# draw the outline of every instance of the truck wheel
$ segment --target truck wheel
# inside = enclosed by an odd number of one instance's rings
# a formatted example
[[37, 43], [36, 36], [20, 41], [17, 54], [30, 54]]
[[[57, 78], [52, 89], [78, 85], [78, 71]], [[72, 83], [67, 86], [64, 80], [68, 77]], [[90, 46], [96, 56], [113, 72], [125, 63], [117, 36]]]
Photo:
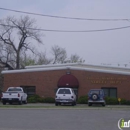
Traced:
[[92, 106], [92, 104], [90, 103], [88, 103], [88, 106]]
[[27, 104], [27, 100], [26, 98], [25, 104]]
[[3, 105], [6, 105], [6, 102], [4, 100]]
[[20, 106], [21, 104], [22, 106], [22, 100], [21, 100], [18, 102]]
[[27, 104], [27, 100], [26, 100], [22, 102], [25, 104]]
[[102, 106], [105, 106], [105, 103], [102, 103]]
[[9, 102], [10, 105], [12, 105], [12, 102]]
[[75, 106], [75, 102], [71, 102], [73, 103], [70, 105]]
[[58, 104], [59, 103], [55, 102], [55, 106], [58, 106]]

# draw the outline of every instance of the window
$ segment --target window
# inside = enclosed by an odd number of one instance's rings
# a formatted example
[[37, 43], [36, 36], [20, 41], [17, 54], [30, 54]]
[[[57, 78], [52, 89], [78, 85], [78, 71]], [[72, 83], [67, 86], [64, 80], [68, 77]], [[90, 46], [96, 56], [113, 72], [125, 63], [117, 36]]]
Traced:
[[71, 94], [71, 93], [69, 89], [60, 89], [58, 93], [59, 94]]
[[91, 89], [90, 94], [101, 94], [102, 96], [102, 91], [98, 90], [92, 90]]
[[77, 88], [73, 88], [73, 90], [76, 96], [78, 96], [78, 89]]
[[8, 89], [8, 91], [23, 91], [21, 89], [17, 88], [12, 88]]
[[104, 89], [105, 96], [112, 97], [117, 97], [117, 88], [113, 88], [109, 87], [109, 88], [102, 87], [103, 91]]
[[36, 93], [36, 87], [34, 86], [21, 86], [26, 94], [29, 95], [35, 95]]

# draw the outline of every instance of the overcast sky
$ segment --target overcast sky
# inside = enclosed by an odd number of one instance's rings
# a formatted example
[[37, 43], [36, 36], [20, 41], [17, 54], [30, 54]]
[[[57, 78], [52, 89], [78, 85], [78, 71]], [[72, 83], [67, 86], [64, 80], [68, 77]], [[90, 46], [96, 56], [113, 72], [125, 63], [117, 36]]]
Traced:
[[[85, 63], [98, 64], [104, 63], [107, 64], [111, 64], [115, 65], [119, 64], [123, 67], [125, 63], [130, 65], [130, 28], [119, 30], [110, 31], [96, 32], [65, 33], [49, 32], [44, 32], [43, 43], [42, 49], [45, 50], [45, 49], [49, 52], [50, 48], [54, 45], [59, 45], [67, 50], [68, 56], [71, 54], [77, 54], [85, 60]], [[36, 0], [0, 0], [0, 7], [30, 12], [44, 14], [71, 17], [89, 18], [96, 19], [130, 19], [130, 0]], [[31, 15], [30, 16], [36, 19], [38, 27], [46, 29], [63, 30], [97, 30], [109, 28], [114, 28], [126, 26], [130, 26], [130, 21], [85, 21], [62, 19], [43, 17]], [[0, 17], [1, 19], [7, 16], [12, 15], [18, 17], [26, 14], [21, 14], [13, 12], [6, 11], [0, 10]]]

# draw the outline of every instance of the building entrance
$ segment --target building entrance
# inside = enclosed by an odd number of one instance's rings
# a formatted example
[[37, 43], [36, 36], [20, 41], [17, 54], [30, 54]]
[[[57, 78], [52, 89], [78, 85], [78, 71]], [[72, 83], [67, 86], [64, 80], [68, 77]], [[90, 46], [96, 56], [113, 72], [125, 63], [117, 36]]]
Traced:
[[58, 85], [57, 84], [58, 88], [60, 88], [63, 87], [61, 88], [65, 87], [72, 88], [73, 89], [75, 93], [77, 98], [78, 98], [78, 93], [79, 83], [76, 77], [70, 74], [65, 74], [67, 75], [63, 75], [60, 79], [59, 78]]

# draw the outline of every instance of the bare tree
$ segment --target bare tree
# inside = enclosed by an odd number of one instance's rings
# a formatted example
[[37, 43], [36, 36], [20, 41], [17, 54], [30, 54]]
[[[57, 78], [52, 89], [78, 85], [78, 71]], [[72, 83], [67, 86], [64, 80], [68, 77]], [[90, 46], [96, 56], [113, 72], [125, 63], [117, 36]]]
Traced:
[[80, 57], [80, 56], [76, 54], [72, 54], [70, 57], [70, 58], [69, 62], [72, 63], [78, 63], [76, 62], [80, 63], [84, 63], [86, 61], [81, 58]]
[[59, 45], [55, 45], [51, 48], [53, 49], [51, 50], [54, 57], [53, 64], [60, 63], [64, 63], [67, 57], [67, 54], [65, 49], [58, 46]]
[[30, 55], [23, 52], [21, 57], [20, 58], [20, 64], [22, 68], [25, 68], [25, 66], [34, 65], [41, 65], [45, 64], [43, 65], [51, 64], [53, 60], [53, 59], [47, 57], [46, 52], [39, 52], [38, 54], [38, 51], [36, 55]]
[[[32, 53], [36, 53], [34, 51], [34, 47], [32, 43], [33, 39], [34, 40], [38, 43], [42, 43], [41, 37], [41, 33], [37, 28], [35, 25], [35, 20], [30, 18], [29, 16], [25, 16], [18, 19], [17, 19], [13, 17], [8, 17], [2, 20], [0, 20], [0, 44], [2, 52], [1, 59], [9, 63], [9, 64], [12, 63], [10, 60], [14, 60], [13, 61], [14, 64], [15, 62], [15, 67], [16, 69], [20, 69], [20, 56], [22, 51], [26, 52], [26, 51], [30, 50]], [[6, 60], [4, 58], [5, 56]], [[13, 56], [13, 59], [12, 58]]]
[[38, 54], [37, 59], [37, 64], [40, 65], [45, 64], [45, 65], [49, 64], [54, 60], [52, 58], [48, 58], [46, 54], [46, 52], [42, 52]]
[[21, 68], [25, 68], [25, 66], [34, 65], [36, 65], [36, 62], [35, 57], [31, 56], [33, 55], [27, 55], [25, 52], [22, 56], [21, 58], [20, 56], [20, 62]]
[[0, 44], [0, 63], [5, 64], [3, 65], [7, 66], [11, 68], [14, 68], [15, 62], [15, 58], [14, 51], [12, 47], [13, 46], [8, 45], [4, 45]]

